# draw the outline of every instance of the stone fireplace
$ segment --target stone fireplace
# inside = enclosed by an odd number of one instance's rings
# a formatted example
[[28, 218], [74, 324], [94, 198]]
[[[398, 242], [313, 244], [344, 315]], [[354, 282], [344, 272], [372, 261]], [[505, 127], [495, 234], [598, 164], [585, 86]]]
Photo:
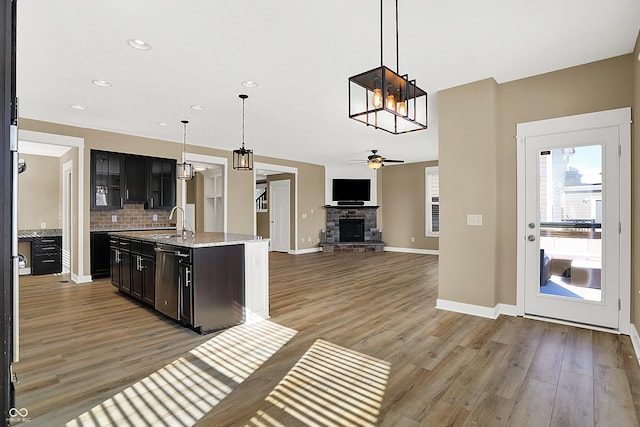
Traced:
[[323, 234], [321, 244], [323, 251], [327, 252], [342, 251], [354, 251], [363, 252], [368, 250], [383, 251], [384, 245], [381, 239], [381, 232], [377, 227], [377, 216], [376, 211], [379, 206], [330, 206], [328, 205], [324, 207], [327, 211], [327, 220], [326, 229]]

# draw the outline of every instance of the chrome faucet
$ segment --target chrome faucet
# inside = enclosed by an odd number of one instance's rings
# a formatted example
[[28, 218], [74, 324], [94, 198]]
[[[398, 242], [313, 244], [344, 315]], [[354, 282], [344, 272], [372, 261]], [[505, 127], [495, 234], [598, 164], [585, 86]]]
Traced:
[[[171, 211], [169, 216], [169, 220], [173, 219], [174, 212], [179, 209], [182, 213], [182, 228], [181, 233], [183, 238], [186, 237], [188, 231], [192, 232], [191, 233], [191, 236], [193, 239], [194, 235], [194, 230], [190, 230], [187, 223], [184, 209], [180, 206], [174, 206]], [[178, 222], [176, 217], [176, 223]]]

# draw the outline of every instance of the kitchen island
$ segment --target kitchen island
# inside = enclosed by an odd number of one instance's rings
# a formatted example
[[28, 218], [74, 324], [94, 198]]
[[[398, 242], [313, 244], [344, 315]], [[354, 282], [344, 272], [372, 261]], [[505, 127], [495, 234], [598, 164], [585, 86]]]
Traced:
[[250, 235], [226, 233], [202, 232], [180, 234], [172, 230], [117, 232], [110, 233], [110, 249], [111, 281], [120, 291], [150, 306], [180, 323], [201, 333], [205, 333], [229, 327], [239, 323], [261, 320], [269, 317], [268, 287], [268, 248], [269, 240]]

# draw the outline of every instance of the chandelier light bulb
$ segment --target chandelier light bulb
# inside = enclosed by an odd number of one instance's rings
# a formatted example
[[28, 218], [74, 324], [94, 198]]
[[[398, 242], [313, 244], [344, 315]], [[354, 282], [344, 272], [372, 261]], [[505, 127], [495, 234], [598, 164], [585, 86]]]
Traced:
[[405, 116], [407, 115], [406, 102], [407, 101], [399, 101], [397, 105], [397, 112], [402, 115]]
[[386, 108], [390, 110], [394, 110], [395, 112], [396, 106], [395, 97], [391, 94], [389, 94], [386, 99]]
[[380, 88], [375, 88], [377, 89], [374, 89], [372, 101], [372, 105], [374, 108], [378, 108], [382, 107], [383, 103], [383, 96], [382, 92]]

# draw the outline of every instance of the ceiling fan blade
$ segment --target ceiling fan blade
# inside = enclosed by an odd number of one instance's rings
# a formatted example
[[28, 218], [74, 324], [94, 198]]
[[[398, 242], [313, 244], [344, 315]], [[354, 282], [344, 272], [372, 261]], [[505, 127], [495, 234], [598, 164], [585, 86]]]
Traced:
[[384, 162], [387, 163], [404, 163], [404, 160], [395, 160], [385, 159]]

